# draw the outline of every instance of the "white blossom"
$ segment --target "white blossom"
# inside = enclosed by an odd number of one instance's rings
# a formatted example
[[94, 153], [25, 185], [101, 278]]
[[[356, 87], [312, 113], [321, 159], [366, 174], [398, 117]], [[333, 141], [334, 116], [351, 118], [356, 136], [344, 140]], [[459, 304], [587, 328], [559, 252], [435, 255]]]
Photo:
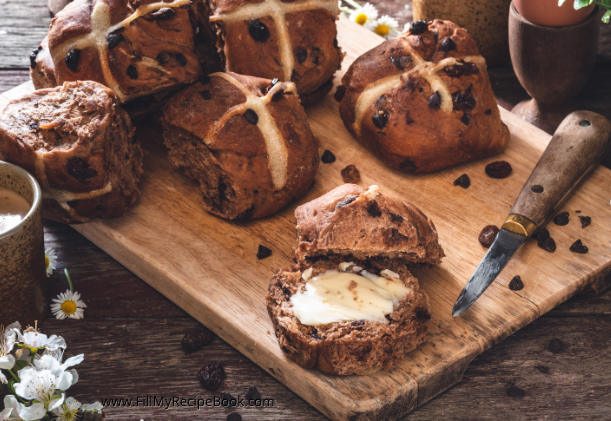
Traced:
[[12, 395], [7, 395], [4, 399], [4, 405], [5, 409], [0, 413], [0, 420], [31, 421], [40, 420], [47, 412], [43, 403], [34, 403], [30, 406], [26, 406], [18, 401], [16, 397]]

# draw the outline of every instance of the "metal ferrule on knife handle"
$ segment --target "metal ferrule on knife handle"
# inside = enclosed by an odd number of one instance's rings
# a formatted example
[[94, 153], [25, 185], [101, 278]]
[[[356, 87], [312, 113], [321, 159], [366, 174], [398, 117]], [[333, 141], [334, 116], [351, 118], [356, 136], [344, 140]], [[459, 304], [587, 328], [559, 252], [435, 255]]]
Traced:
[[527, 218], [521, 215], [515, 214], [510, 214], [504, 223], [501, 228], [528, 237], [530, 237], [539, 226]]

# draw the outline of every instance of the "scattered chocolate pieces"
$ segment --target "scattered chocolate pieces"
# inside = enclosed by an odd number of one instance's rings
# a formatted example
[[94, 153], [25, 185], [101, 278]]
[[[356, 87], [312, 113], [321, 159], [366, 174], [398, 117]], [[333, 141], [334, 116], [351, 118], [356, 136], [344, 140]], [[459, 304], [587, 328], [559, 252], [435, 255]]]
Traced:
[[227, 421], [242, 421], [242, 418], [240, 414], [236, 412], [232, 412], [226, 417]]
[[538, 246], [541, 248], [549, 252], [553, 253], [556, 249], [556, 245], [554, 240], [550, 236], [549, 232], [546, 228], [542, 228], [537, 232]]
[[590, 225], [591, 223], [591, 218], [592, 217], [579, 215], [580, 223], [581, 221], [582, 228], [584, 228]]
[[246, 401], [255, 400], [262, 400], [261, 395], [256, 386], [252, 385], [251, 385], [248, 390], [245, 396]]
[[539, 365], [538, 365], [534, 367], [536, 368], [536, 369], [545, 374], [548, 374], [549, 372], [549, 368], [545, 366]]
[[221, 392], [220, 397], [221, 401], [221, 405], [226, 408], [231, 407], [235, 407], [237, 404], [237, 400], [230, 394], [226, 392]]
[[564, 211], [566, 212], [562, 212], [557, 215], [556, 216], [553, 221], [556, 225], [560, 226], [564, 226], [568, 224], [569, 222], [569, 212]]
[[335, 156], [331, 151], [327, 150], [325, 150], [321, 158], [321, 162], [325, 163], [326, 164], [332, 163], [336, 161], [336, 157]]
[[524, 287], [524, 285], [519, 275], [517, 275], [510, 281], [509, 286], [509, 288], [514, 291], [518, 291], [523, 289]]
[[258, 117], [257, 113], [253, 110], [249, 108], [245, 111], [243, 115], [247, 122], [255, 126], [258, 122]]
[[181, 341], [181, 345], [184, 351], [189, 353], [194, 352], [209, 344], [212, 340], [214, 336], [212, 332], [205, 327], [201, 326], [201, 327], [188, 331], [184, 336]]
[[579, 210], [574, 211], [577, 213], [581, 213], [583, 211]]
[[554, 338], [549, 341], [548, 348], [553, 354], [558, 354], [564, 350], [564, 346], [563, 341], [557, 338]]
[[262, 245], [259, 245], [257, 255], [256, 254], [257, 259], [261, 260], [271, 256], [272, 252], [272, 250]]
[[220, 387], [222, 382], [225, 377], [225, 374], [223, 366], [220, 362], [211, 362], [203, 366], [199, 371], [197, 375], [199, 381], [203, 388], [210, 391], [215, 391]]
[[496, 161], [489, 164], [485, 167], [485, 171], [487, 175], [493, 178], [500, 179], [506, 178], [510, 175], [512, 171], [512, 167], [508, 162], [504, 161]]
[[459, 186], [465, 189], [469, 188], [470, 186], [470, 179], [468, 175], [467, 174], [463, 174], [453, 182], [454, 186]]
[[343, 169], [341, 171], [342, 178], [345, 183], [358, 183], [360, 180], [360, 173], [356, 167], [356, 166], [351, 164], [347, 166]]
[[581, 240], [580, 239], [576, 241], [570, 246], [570, 251], [581, 254], [586, 254], [589, 250], [587, 246], [583, 245]]
[[343, 85], [339, 85], [336, 90], [335, 95], [334, 93], [334, 98], [337, 102], [341, 102], [341, 101], [345, 95], [346, 91], [346, 87]]
[[526, 395], [526, 394], [524, 390], [516, 386], [511, 386], [513, 387], [509, 387], [506, 391], [507, 395], [511, 397], [522, 397]]
[[494, 225], [489, 225], [484, 227], [481, 232], [478, 239], [480, 243], [483, 247], [488, 248], [492, 245], [500, 229]]
[[541, 228], [537, 233], [537, 237], [539, 241], [545, 241], [550, 238], [550, 236], [549, 231], [545, 228]]

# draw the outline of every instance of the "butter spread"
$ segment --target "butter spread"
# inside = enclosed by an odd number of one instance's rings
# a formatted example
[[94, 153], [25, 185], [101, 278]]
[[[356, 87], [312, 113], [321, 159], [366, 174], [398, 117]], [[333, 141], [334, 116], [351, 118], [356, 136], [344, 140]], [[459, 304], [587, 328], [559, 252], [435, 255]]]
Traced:
[[381, 272], [382, 277], [366, 271], [352, 263], [343, 262], [339, 266], [339, 270], [332, 269], [311, 278], [311, 267], [302, 273], [302, 278], [307, 281], [305, 289], [290, 297], [294, 314], [302, 324], [313, 326], [342, 321], [361, 320], [386, 321], [384, 316], [393, 312], [393, 306], [408, 294], [410, 290], [399, 281], [399, 275], [387, 269]]

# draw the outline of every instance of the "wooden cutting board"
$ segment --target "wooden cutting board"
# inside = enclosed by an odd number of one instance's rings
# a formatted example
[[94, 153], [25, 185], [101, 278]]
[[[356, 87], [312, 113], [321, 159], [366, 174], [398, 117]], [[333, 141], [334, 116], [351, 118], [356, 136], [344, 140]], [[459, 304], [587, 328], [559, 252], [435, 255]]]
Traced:
[[[611, 284], [611, 214], [610, 210], [611, 170], [600, 166], [562, 208], [570, 212], [570, 223], [565, 227], [547, 226], [558, 247], [553, 255], [539, 248], [533, 239], [523, 246], [480, 299], [461, 318], [451, 318], [452, 305], [485, 252], [477, 240], [480, 230], [491, 223], [500, 226], [551, 136], [501, 109], [502, 118], [511, 131], [511, 142], [504, 154], [428, 175], [408, 175], [387, 168], [350, 137], [339, 117], [337, 103], [330, 94], [323, 102], [307, 109], [313, 133], [320, 139], [320, 153], [329, 148], [338, 158], [333, 164], [321, 164], [314, 185], [304, 198], [271, 217], [245, 223], [232, 223], [203, 212], [198, 186], [173, 169], [167, 159], [158, 124], [151, 122], [139, 126], [137, 134], [145, 149], [145, 167], [141, 197], [128, 215], [115, 220], [78, 225], [74, 228], [333, 420], [395, 420], [458, 382], [471, 359], [576, 293], [588, 288], [597, 292]], [[361, 186], [379, 185], [382, 190], [414, 203], [434, 221], [447, 256], [437, 268], [412, 270], [429, 296], [432, 312], [428, 341], [389, 371], [367, 376], [334, 377], [303, 369], [285, 358], [278, 346], [264, 303], [269, 279], [276, 268], [292, 263], [295, 240], [294, 208], [342, 184], [340, 170], [354, 163], [362, 174]], [[339, 43], [347, 54], [335, 84], [356, 57], [383, 41], [378, 36], [342, 18], [339, 23]], [[500, 159], [509, 161], [514, 169], [510, 177], [500, 180], [489, 178], [484, 171], [485, 164]], [[0, 96], [0, 109], [9, 100], [34, 89], [29, 82]], [[591, 250], [585, 256], [569, 252], [569, 245], [580, 238]], [[272, 257], [259, 261], [255, 257], [259, 243], [273, 249]], [[522, 291], [509, 291], [508, 282], [519, 274], [526, 285]], [[453, 181], [465, 172], [471, 179], [471, 188], [453, 187]], [[591, 216], [593, 224], [583, 230], [577, 215]]]

